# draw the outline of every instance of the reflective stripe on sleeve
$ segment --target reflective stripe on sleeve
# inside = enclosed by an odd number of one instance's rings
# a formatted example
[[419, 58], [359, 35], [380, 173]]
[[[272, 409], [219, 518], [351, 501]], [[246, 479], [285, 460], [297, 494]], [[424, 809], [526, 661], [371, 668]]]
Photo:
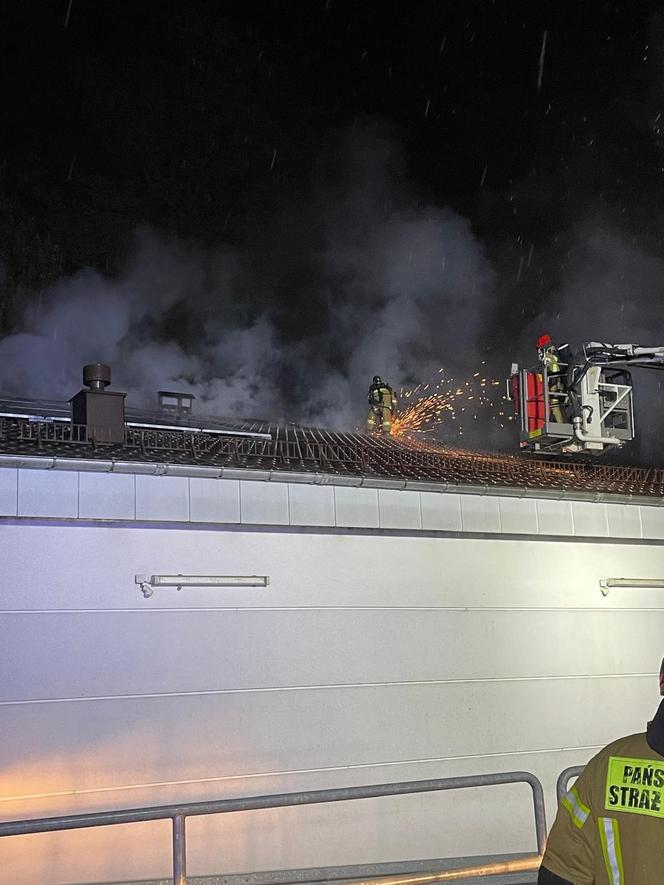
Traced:
[[619, 834], [618, 821], [613, 818], [599, 818], [598, 822], [600, 837], [608, 879], [610, 885], [624, 885], [624, 877], [622, 857]]
[[580, 800], [578, 793], [575, 787], [571, 788], [562, 800], [562, 804], [568, 811], [572, 819], [573, 824], [579, 829], [583, 827], [590, 813], [590, 809]]

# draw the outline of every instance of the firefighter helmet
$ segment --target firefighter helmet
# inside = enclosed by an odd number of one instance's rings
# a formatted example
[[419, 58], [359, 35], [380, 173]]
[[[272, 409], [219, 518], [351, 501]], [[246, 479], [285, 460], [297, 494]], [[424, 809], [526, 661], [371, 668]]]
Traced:
[[379, 385], [383, 383], [381, 377], [377, 375], [373, 377], [373, 384], [375, 385]]

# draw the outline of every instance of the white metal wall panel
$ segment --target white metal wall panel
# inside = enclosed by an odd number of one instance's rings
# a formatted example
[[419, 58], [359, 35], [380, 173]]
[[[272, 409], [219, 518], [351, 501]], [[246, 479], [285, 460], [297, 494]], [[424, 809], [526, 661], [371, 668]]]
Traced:
[[62, 472], [27, 469], [18, 469], [18, 516], [76, 518], [78, 514], [78, 488], [79, 474], [74, 472]]
[[[530, 790], [521, 784], [502, 787], [328, 805], [187, 819], [188, 872], [190, 876], [211, 875], [221, 870], [248, 872], [258, 869], [286, 868], [295, 856], [304, 867], [385, 860], [402, 860], [404, 835], [408, 835], [408, 857], [475, 854], [479, 852], [532, 852], [535, 846]], [[137, 882], [150, 873], [154, 878], [170, 878], [170, 826], [161, 824], [123, 826], [121, 850], [108, 839], [108, 831], [97, 829], [4, 840], [3, 868], [13, 871], [12, 885], [40, 885], [52, 881], [100, 882], [109, 868], [117, 870], [116, 880]], [[310, 788], [313, 774], [305, 772], [284, 777], [273, 775], [245, 781], [221, 782], [224, 793], [261, 793]], [[413, 779], [467, 774], [467, 759], [413, 763], [382, 770], [382, 779]], [[560, 754], [540, 754], [537, 760], [545, 788], [552, 790], [559, 768], [579, 762], [578, 751], [573, 755], [563, 750]], [[532, 768], [533, 758], [530, 754], [514, 754], [502, 770], [500, 758], [488, 756], [474, 761], [478, 772]], [[219, 782], [197, 783], [177, 786], [177, 799], [206, 790], [211, 798], [220, 795]], [[375, 782], [378, 769], [347, 770], [344, 783], [350, 785]], [[316, 783], [332, 787], [339, 781], [337, 772], [316, 772]], [[174, 788], [163, 786], [151, 788], [156, 804]], [[510, 829], [505, 828], [505, 808], [509, 809]], [[91, 797], [77, 796], [76, 803], [91, 802]], [[481, 833], [477, 836], [477, 815], [481, 815]], [[60, 803], [71, 803], [71, 797], [60, 797]], [[28, 856], [32, 873], [25, 870]], [[449, 820], [457, 821], [458, 827], [450, 827]], [[593, 753], [586, 750], [583, 762]]]
[[503, 533], [510, 533], [537, 534], [538, 524], [536, 504], [534, 499], [504, 497], [499, 499], [501, 529]]
[[447, 531], [458, 531], [462, 530], [460, 495], [443, 493], [427, 492], [420, 493], [421, 500], [422, 526], [424, 530]]
[[[664, 508], [607, 503], [458, 494], [287, 483], [85, 472], [17, 470], [2, 468], [0, 472], [0, 515], [16, 515], [18, 497], [23, 499], [17, 513], [24, 516], [78, 517], [86, 519], [173, 522], [237, 523], [352, 528], [381, 528], [416, 531], [463, 531], [491, 534], [568, 535], [572, 536], [664, 539]], [[79, 485], [77, 503], [73, 493], [76, 481]]]
[[607, 503], [605, 505], [607, 516], [610, 537], [617, 538], [642, 538], [640, 506], [630, 505]]
[[334, 490], [332, 486], [312, 485], [301, 483], [292, 483], [288, 485], [289, 499], [290, 524], [300, 526], [335, 526], [335, 513]]
[[[658, 703], [656, 673], [661, 657], [664, 592], [652, 590], [599, 591], [600, 577], [663, 577], [664, 546], [515, 539], [210, 529], [197, 527], [5, 524], [0, 532], [3, 573], [0, 633], [5, 636], [0, 721], [3, 744], [0, 813], [5, 819], [269, 792], [523, 768], [539, 775], [550, 791], [560, 769], [586, 760], [601, 743], [643, 727]], [[511, 850], [526, 851], [533, 847], [529, 791], [517, 787], [430, 799], [426, 797], [299, 811], [297, 819], [284, 812], [191, 823], [192, 874], [289, 867], [313, 864]], [[109, 830], [99, 836], [94, 859], [62, 853], [64, 843], [52, 837], [0, 842], [0, 865], [12, 871], [11, 885], [163, 876], [152, 844], [125, 859], [125, 836]], [[145, 600], [133, 582], [135, 573], [268, 574], [267, 588], [159, 588]]]
[[190, 507], [190, 517], [192, 521], [216, 523], [240, 523], [240, 484], [238, 480], [215, 480], [191, 477], [189, 481]]
[[597, 502], [583, 502], [576, 501], [571, 502], [574, 528], [576, 536], [595, 537], [606, 537], [609, 533], [608, 520], [604, 503]]
[[[25, 796], [42, 795], [65, 790], [75, 776], [77, 790], [109, 794], [124, 786], [126, 802], [133, 786], [145, 783], [183, 782], [197, 778], [240, 778], [258, 774], [409, 763], [418, 760], [465, 758], [471, 772], [473, 757], [489, 754], [497, 756], [569, 746], [590, 747], [643, 728], [658, 706], [657, 679], [653, 677], [622, 677], [620, 705], [615, 702], [616, 680], [575, 679], [572, 691], [566, 680], [522, 681], [517, 688], [513, 682], [391, 685], [352, 689], [341, 686], [322, 691], [292, 691], [285, 700], [282, 692], [186, 695], [2, 707], [4, 768], [9, 776], [5, 787]], [[64, 747], [74, 775], [60, 757]], [[130, 803], [141, 805], [140, 793], [134, 793]]]
[[537, 499], [536, 502], [538, 515], [539, 533], [545, 535], [574, 535], [574, 527], [572, 515], [571, 503], [568, 501]]
[[253, 482], [241, 482], [240, 487], [241, 517], [242, 523], [251, 524], [274, 525], [285, 525], [289, 524], [288, 486], [284, 483], [270, 483], [255, 481]]
[[[66, 698], [117, 697], [175, 692], [227, 692], [309, 688], [315, 692], [334, 685], [367, 686], [389, 683], [438, 682], [563, 678], [603, 679], [614, 673], [652, 673], [652, 651], [660, 640], [662, 623], [658, 617], [644, 623], [643, 612], [614, 611], [432, 610], [270, 610], [238, 610], [194, 611], [190, 610], [90, 613], [17, 613], [5, 617], [11, 631], [11, 644], [22, 652], [4, 663], [0, 702]], [[66, 660], [54, 669], [46, 685], [35, 682], [35, 673], [45, 671], [66, 652]], [[542, 642], [547, 633], [557, 637], [555, 645]], [[610, 654], [602, 654], [601, 644], [610, 647]], [[523, 660], [531, 662], [524, 677]], [[422, 655], [421, 647], [433, 650]]]
[[664, 539], [664, 507], [641, 506], [641, 514], [642, 532], [644, 538], [653, 539]]
[[483, 496], [467, 495], [461, 495], [461, 513], [463, 530], [470, 532], [486, 532], [497, 533], [501, 531], [500, 514], [498, 503], [499, 499], [495, 496], [487, 495]]
[[18, 470], [15, 468], [0, 468], [0, 515], [5, 516], [16, 516], [18, 504]]
[[90, 519], [116, 519], [121, 520], [134, 519], [136, 515], [136, 501], [135, 476], [128, 474], [81, 472], [79, 476], [79, 517]]
[[136, 519], [141, 520], [170, 521], [189, 521], [189, 494], [188, 477], [153, 476], [137, 475], [135, 479], [136, 483]]
[[346, 527], [370, 527], [379, 528], [378, 493], [377, 489], [369, 489], [349, 487], [334, 487], [336, 519], [337, 526]]
[[[664, 574], [664, 546], [598, 544], [562, 541], [555, 543], [527, 540], [375, 536], [240, 532], [123, 527], [4, 525], [0, 533], [0, 559], [3, 563], [2, 609], [151, 609], [161, 606], [180, 608], [307, 606], [480, 607], [507, 604], [513, 606], [611, 609], [625, 605], [648, 608], [664, 604], [664, 595], [658, 590], [612, 591], [607, 598], [600, 593], [600, 578], [623, 576], [661, 578]], [[267, 574], [271, 582], [267, 588], [159, 588], [151, 599], [144, 599], [134, 582], [135, 573], [156, 574]]]
[[172, 881], [172, 868], [170, 843], [172, 826], [169, 820], [136, 824], [124, 825], [118, 830], [122, 835], [120, 845], [109, 839], [110, 829], [96, 828], [48, 833], [30, 837], [14, 837], [2, 840], [3, 877], [10, 870], [12, 875], [4, 881], [9, 885], [49, 885], [53, 883], [99, 883], [107, 881], [108, 869], [117, 870], [122, 882], [136, 882], [143, 879], [146, 869], [153, 871], [153, 877]]
[[[61, 803], [56, 794], [75, 790], [83, 807], [122, 807], [122, 803], [140, 806], [158, 787], [166, 800], [177, 801], [177, 784], [207, 783], [219, 797], [254, 792], [251, 780], [271, 776], [283, 780], [306, 770], [312, 788], [318, 787], [321, 773], [341, 787], [349, 782], [353, 770], [386, 781], [405, 776], [409, 766], [420, 761], [437, 762], [441, 770], [449, 760], [464, 760], [466, 774], [477, 770], [477, 757], [494, 756], [494, 770], [510, 768], [514, 754], [530, 755], [530, 770], [537, 770], [540, 754], [572, 746], [584, 761], [589, 749], [645, 727], [657, 706], [656, 678], [623, 678], [620, 683], [621, 703], [615, 704], [616, 680], [575, 680], [572, 691], [565, 680], [438, 685], [382, 686], [363, 689], [334, 688], [321, 692], [293, 691], [285, 701], [282, 693], [177, 696], [3, 707], [3, 784], [10, 809], [22, 806], [38, 816]], [[503, 817], [504, 835], [520, 836], [511, 829], [511, 804]], [[411, 833], [403, 832], [398, 849], [407, 857]], [[373, 843], [379, 857], [385, 841], [378, 826]], [[448, 837], [463, 835], [453, 821], [446, 821]], [[478, 823], [471, 834], [476, 843], [481, 837], [483, 826]], [[435, 827], [434, 822], [415, 818], [414, 826]], [[302, 865], [296, 853], [285, 865]], [[252, 863], [250, 849], [244, 862]]]
[[[530, 790], [522, 784], [481, 790], [454, 791], [338, 804], [334, 807], [314, 806], [288, 810], [288, 827], [279, 826], [278, 812], [247, 813], [222, 825], [212, 817], [193, 819], [187, 823], [187, 837], [194, 853], [193, 875], [204, 875], [223, 868], [241, 871], [272, 868], [276, 857], [280, 859], [279, 868], [285, 868], [296, 851], [304, 867], [404, 859], [404, 837], [407, 833], [407, 857], [428, 858], [443, 855], [475, 855], [481, 852], [533, 852], [535, 843]], [[383, 779], [410, 779], [462, 775], [468, 772], [466, 759], [415, 763], [383, 770]], [[579, 758], [561, 751], [561, 755], [540, 754], [537, 760], [546, 789], [551, 789], [559, 772], [557, 765], [577, 764]], [[473, 760], [479, 773], [500, 770], [500, 757], [489, 757]], [[532, 767], [533, 757], [527, 754], [513, 754], [508, 768], [525, 771]], [[370, 783], [374, 769], [367, 771], [347, 771], [347, 784]], [[310, 776], [292, 776], [298, 788], [306, 789]], [[256, 862], [253, 867], [247, 864], [247, 844]], [[327, 786], [334, 782], [320, 772], [316, 777]], [[204, 854], [211, 858], [207, 867], [195, 861]], [[270, 779], [276, 792], [282, 782]], [[506, 807], [509, 811], [509, 827], [505, 827]], [[309, 835], [304, 845], [300, 835], [305, 832]], [[378, 834], [381, 841], [380, 850], [375, 846]], [[584, 762], [593, 754], [587, 750]], [[261, 834], [260, 840], [255, 837], [258, 828]], [[478, 819], [482, 820], [478, 836]]]
[[378, 489], [378, 495], [380, 526], [384, 528], [399, 529], [422, 529], [422, 521], [420, 495], [416, 492], [385, 489]]

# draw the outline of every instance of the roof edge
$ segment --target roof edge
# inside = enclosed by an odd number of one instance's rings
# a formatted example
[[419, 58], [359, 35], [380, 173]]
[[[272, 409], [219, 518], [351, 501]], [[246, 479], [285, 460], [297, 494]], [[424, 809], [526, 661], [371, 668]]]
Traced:
[[174, 476], [198, 478], [300, 483], [305, 484], [462, 494], [466, 495], [548, 499], [597, 503], [631, 504], [654, 507], [664, 506], [664, 497], [648, 496], [559, 488], [534, 488], [526, 486], [481, 485], [431, 481], [329, 474], [322, 472], [304, 472], [173, 464], [153, 462], [34, 456], [0, 454], [0, 467], [11, 468], [72, 471], [161, 476]]

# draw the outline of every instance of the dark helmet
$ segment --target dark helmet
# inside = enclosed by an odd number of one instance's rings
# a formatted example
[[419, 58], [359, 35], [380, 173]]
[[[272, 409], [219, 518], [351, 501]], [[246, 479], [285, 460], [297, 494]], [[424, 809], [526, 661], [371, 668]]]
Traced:
[[381, 377], [377, 375], [373, 377], [373, 384], [375, 385], [379, 385], [383, 383]]

